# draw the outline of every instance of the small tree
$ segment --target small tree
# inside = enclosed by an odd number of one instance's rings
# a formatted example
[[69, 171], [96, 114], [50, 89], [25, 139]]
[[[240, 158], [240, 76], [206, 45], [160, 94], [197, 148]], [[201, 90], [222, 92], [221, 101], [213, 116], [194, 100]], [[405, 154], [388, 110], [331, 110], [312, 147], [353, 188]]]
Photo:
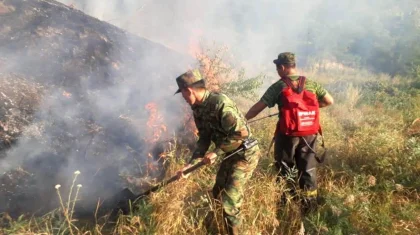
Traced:
[[199, 66], [202, 73], [206, 80], [207, 88], [212, 91], [221, 92], [231, 97], [243, 97], [249, 99], [255, 100], [257, 97], [256, 91], [263, 83], [265, 75], [261, 74], [255, 77], [246, 77], [244, 69], [236, 69], [227, 61], [228, 53], [228, 47], [221, 47], [215, 50], [203, 47], [196, 53], [196, 57], [199, 63]]

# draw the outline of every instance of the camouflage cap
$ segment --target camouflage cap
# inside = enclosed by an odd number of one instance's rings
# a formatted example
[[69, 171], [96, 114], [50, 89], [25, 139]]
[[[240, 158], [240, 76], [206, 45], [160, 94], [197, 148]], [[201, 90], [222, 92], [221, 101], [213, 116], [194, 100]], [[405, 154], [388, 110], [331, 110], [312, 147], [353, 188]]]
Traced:
[[197, 69], [193, 69], [195, 70], [190, 70], [176, 78], [176, 81], [179, 88], [176, 92], [175, 94], [180, 93], [182, 88], [191, 87], [197, 84], [204, 84], [204, 80], [201, 75], [200, 71]]
[[285, 65], [296, 64], [295, 55], [294, 53], [288, 52], [284, 52], [279, 54], [277, 59], [273, 60], [273, 64], [274, 63], [277, 65]]

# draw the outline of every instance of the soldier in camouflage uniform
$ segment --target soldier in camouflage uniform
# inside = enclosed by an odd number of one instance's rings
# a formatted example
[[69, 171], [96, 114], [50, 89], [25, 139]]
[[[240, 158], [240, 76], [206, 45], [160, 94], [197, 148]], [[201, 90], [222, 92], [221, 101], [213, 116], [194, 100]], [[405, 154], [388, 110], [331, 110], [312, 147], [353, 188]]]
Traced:
[[[293, 167], [297, 168], [299, 176], [299, 187], [304, 191], [303, 210], [306, 212], [315, 208], [317, 203], [316, 201], [317, 195], [316, 169], [317, 163], [313, 149], [315, 148], [317, 134], [300, 137], [292, 136], [287, 136], [279, 132], [275, 137], [275, 165], [281, 178], [287, 175]], [[271, 108], [277, 104], [280, 113], [282, 107], [281, 100], [281, 91], [288, 86], [282, 80], [278, 80], [277, 82], [270, 86], [260, 100], [248, 112], [245, 116], [247, 120], [252, 119], [268, 106]], [[289, 52], [285, 52], [278, 55], [277, 59], [273, 61], [276, 66], [277, 72], [280, 77], [289, 77], [292, 81], [293, 85], [297, 87], [297, 81], [300, 77], [296, 69], [295, 55]], [[319, 84], [307, 78], [305, 84], [305, 89], [315, 94], [318, 100], [320, 108], [333, 104], [333, 99], [329, 93]]]
[[[183, 74], [176, 79], [179, 88], [176, 93], [181, 93], [186, 102], [191, 105], [195, 122], [198, 130], [199, 137], [196, 148], [188, 165], [185, 169], [199, 161], [203, 161], [207, 164], [212, 164], [217, 156], [221, 156], [237, 150], [245, 140], [251, 137], [251, 134], [244, 117], [238, 109], [235, 103], [225, 95], [208, 91], [205, 87], [205, 83], [198, 70], [192, 70]], [[260, 155], [258, 146], [255, 146], [245, 151], [242, 151], [225, 160], [222, 161], [216, 177], [216, 181], [213, 190], [213, 195], [216, 199], [220, 199], [223, 208], [226, 225], [229, 234], [239, 234], [239, 226], [241, 222], [240, 215], [240, 208], [243, 202], [245, 184], [250, 178], [258, 163]], [[216, 148], [211, 152], [207, 153], [210, 145], [212, 140]], [[182, 176], [182, 170], [177, 174]]]

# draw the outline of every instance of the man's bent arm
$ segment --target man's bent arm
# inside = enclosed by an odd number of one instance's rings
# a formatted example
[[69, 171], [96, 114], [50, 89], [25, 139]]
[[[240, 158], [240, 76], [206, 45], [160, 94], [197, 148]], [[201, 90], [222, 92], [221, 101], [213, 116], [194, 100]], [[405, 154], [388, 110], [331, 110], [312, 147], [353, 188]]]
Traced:
[[256, 116], [268, 106], [264, 103], [265, 102], [259, 101], [257, 103], [252, 106], [245, 116], [246, 119], [248, 120], [254, 118]]
[[202, 158], [203, 158], [207, 151], [211, 143], [211, 136], [212, 134], [210, 130], [204, 126], [204, 124], [198, 119], [194, 116], [194, 120], [197, 128], [198, 130], [198, 134], [199, 138], [196, 144], [196, 147], [190, 160], [189, 163], [194, 163], [197, 159]]
[[333, 104], [334, 102], [333, 98], [328, 92], [322, 99], [321, 101], [320, 99], [319, 106], [321, 108], [322, 108]]

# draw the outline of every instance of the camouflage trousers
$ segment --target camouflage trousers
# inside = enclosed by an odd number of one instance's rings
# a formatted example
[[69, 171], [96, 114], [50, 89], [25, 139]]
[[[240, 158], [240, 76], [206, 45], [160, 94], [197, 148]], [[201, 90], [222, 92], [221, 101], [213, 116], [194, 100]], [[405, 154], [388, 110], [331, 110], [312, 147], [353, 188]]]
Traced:
[[222, 162], [217, 174], [215, 184], [213, 188], [213, 195], [215, 199], [219, 199], [223, 208], [225, 218], [228, 224], [235, 226], [241, 224], [240, 212], [240, 208], [243, 202], [245, 185], [250, 178], [259, 161], [260, 155], [259, 147], [255, 145], [255, 147], [239, 153], [223, 161]]

